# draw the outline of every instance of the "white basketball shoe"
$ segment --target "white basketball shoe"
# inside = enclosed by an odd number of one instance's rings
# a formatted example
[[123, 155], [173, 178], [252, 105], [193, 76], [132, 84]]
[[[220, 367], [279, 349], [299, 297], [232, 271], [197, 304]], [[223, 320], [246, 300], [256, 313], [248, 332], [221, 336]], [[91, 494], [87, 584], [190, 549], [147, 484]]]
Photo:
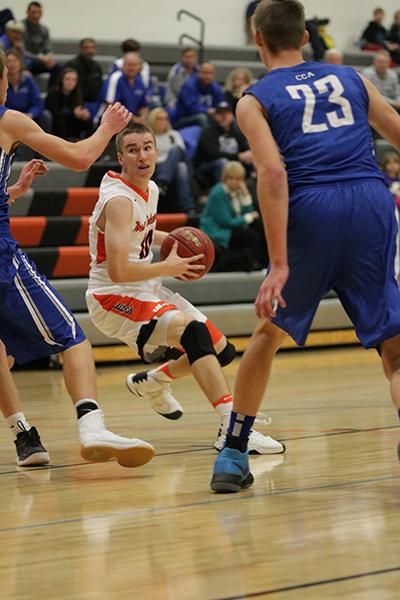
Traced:
[[[248, 446], [248, 453], [254, 455], [268, 455], [284, 453], [286, 449], [285, 445], [269, 436], [266, 436], [257, 431], [252, 430], [249, 437]], [[217, 439], [213, 446], [217, 451], [221, 451], [224, 447], [226, 438], [222, 425], [219, 430]]]
[[128, 467], [137, 467], [145, 464], [151, 460], [155, 454], [155, 450], [151, 444], [139, 439], [130, 439], [117, 435], [106, 429], [103, 412], [99, 409], [89, 412], [78, 420], [78, 430], [81, 447], [81, 455], [83, 459], [89, 462], [103, 462], [114, 458], [121, 466]]
[[175, 420], [179, 419], [183, 413], [183, 409], [179, 402], [173, 397], [169, 383], [161, 383], [157, 381], [150, 375], [146, 372], [133, 373], [128, 375], [126, 380], [127, 386], [131, 393], [138, 398], [143, 398], [149, 401], [154, 411], [168, 419]]

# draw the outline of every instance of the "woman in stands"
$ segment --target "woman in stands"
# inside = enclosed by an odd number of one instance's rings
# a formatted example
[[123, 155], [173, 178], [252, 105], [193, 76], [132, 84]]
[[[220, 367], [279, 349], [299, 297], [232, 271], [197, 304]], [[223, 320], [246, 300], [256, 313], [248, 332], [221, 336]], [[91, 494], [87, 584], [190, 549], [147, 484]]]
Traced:
[[71, 140], [81, 139], [90, 135], [92, 129], [91, 122], [91, 118], [89, 110], [83, 106], [81, 92], [78, 80], [78, 73], [75, 68], [69, 67], [62, 71], [58, 85], [49, 92], [46, 99], [45, 105], [53, 117], [52, 133], [64, 139]]
[[187, 213], [195, 207], [191, 186], [191, 171], [190, 164], [187, 157], [185, 144], [181, 135], [178, 131], [172, 129], [169, 120], [167, 112], [161, 108], [155, 108], [150, 113], [148, 119], [148, 124], [155, 133], [158, 155], [154, 179], [157, 183], [159, 187], [161, 195], [166, 196], [169, 186], [174, 185], [178, 203], [177, 210]]
[[254, 78], [250, 70], [246, 68], [235, 68], [229, 73], [224, 86], [224, 93], [225, 99], [230, 106], [233, 113], [235, 113], [236, 106], [244, 91], [246, 89], [250, 86]]
[[384, 174], [385, 183], [391, 192], [393, 196], [398, 209], [400, 210], [400, 155], [396, 152], [389, 152], [384, 155], [382, 162], [382, 170]]
[[266, 245], [259, 213], [254, 208], [252, 199], [245, 182], [245, 170], [242, 164], [236, 161], [229, 161], [223, 170], [221, 182], [214, 186], [207, 200], [200, 222], [200, 228], [211, 237], [214, 243], [217, 257], [216, 264], [216, 270], [225, 271], [249, 271], [266, 267], [267, 261]]

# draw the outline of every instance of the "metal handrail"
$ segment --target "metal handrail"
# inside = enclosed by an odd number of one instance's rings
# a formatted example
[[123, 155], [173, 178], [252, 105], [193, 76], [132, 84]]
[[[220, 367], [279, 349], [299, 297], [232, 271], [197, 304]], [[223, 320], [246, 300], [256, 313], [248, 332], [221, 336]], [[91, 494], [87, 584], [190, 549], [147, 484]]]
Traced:
[[202, 63], [204, 56], [204, 43], [205, 27], [205, 23], [203, 19], [192, 13], [184, 9], [180, 9], [177, 14], [177, 20], [180, 21], [182, 16], [185, 15], [200, 23], [200, 38], [196, 39], [188, 34], [182, 34], [179, 39], [180, 44], [185, 37], [190, 40], [194, 43], [198, 45], [199, 49], [199, 62]]

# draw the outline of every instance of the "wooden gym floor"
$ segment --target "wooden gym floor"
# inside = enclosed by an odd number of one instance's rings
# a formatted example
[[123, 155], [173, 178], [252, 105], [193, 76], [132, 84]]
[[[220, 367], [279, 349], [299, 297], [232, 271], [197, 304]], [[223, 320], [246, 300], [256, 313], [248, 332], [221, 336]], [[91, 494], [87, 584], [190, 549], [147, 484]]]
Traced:
[[[114, 463], [86, 464], [79, 457], [74, 418], [59, 371], [16, 372], [15, 376], [30, 422], [37, 425], [52, 457], [52, 468], [16, 470], [12, 440], [4, 424], [0, 428], [0, 600], [193, 600], [221, 600], [249, 598], [382, 600], [400, 598], [400, 468], [396, 454], [400, 430], [376, 352], [352, 348], [283, 352], [278, 356], [268, 396], [262, 410], [273, 418], [272, 425], [257, 428], [286, 441], [287, 455], [250, 458], [256, 484], [246, 492], [234, 495], [214, 495], [208, 488], [215, 453], [211, 448], [219, 422], [191, 378], [176, 382], [173, 389], [187, 411], [179, 422], [170, 422], [154, 414], [144, 402], [135, 402], [125, 389], [124, 380], [130, 366], [100, 367], [98, 371], [99, 396], [111, 430], [148, 440], [158, 448], [154, 460], [140, 469], [123, 469]], [[232, 383], [238, 363], [226, 369]]]

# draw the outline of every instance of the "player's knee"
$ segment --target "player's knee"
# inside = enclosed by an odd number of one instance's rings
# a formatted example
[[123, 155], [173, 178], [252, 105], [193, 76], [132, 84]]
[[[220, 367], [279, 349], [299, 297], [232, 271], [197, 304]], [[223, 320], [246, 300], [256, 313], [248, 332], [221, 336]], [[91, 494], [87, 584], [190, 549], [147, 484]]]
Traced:
[[227, 343], [225, 347], [217, 356], [217, 358], [221, 366], [224, 367], [230, 364], [234, 359], [236, 355], [236, 349], [235, 347], [232, 343], [228, 342]]
[[380, 345], [380, 352], [382, 360], [384, 370], [386, 377], [390, 380], [394, 374], [400, 372], [400, 341], [399, 337], [386, 340]]
[[215, 349], [214, 349], [211, 337], [206, 325], [200, 321], [192, 320], [186, 327], [182, 334], [180, 341], [181, 344], [187, 354], [188, 360], [191, 365], [196, 361], [208, 355], [216, 355]]

